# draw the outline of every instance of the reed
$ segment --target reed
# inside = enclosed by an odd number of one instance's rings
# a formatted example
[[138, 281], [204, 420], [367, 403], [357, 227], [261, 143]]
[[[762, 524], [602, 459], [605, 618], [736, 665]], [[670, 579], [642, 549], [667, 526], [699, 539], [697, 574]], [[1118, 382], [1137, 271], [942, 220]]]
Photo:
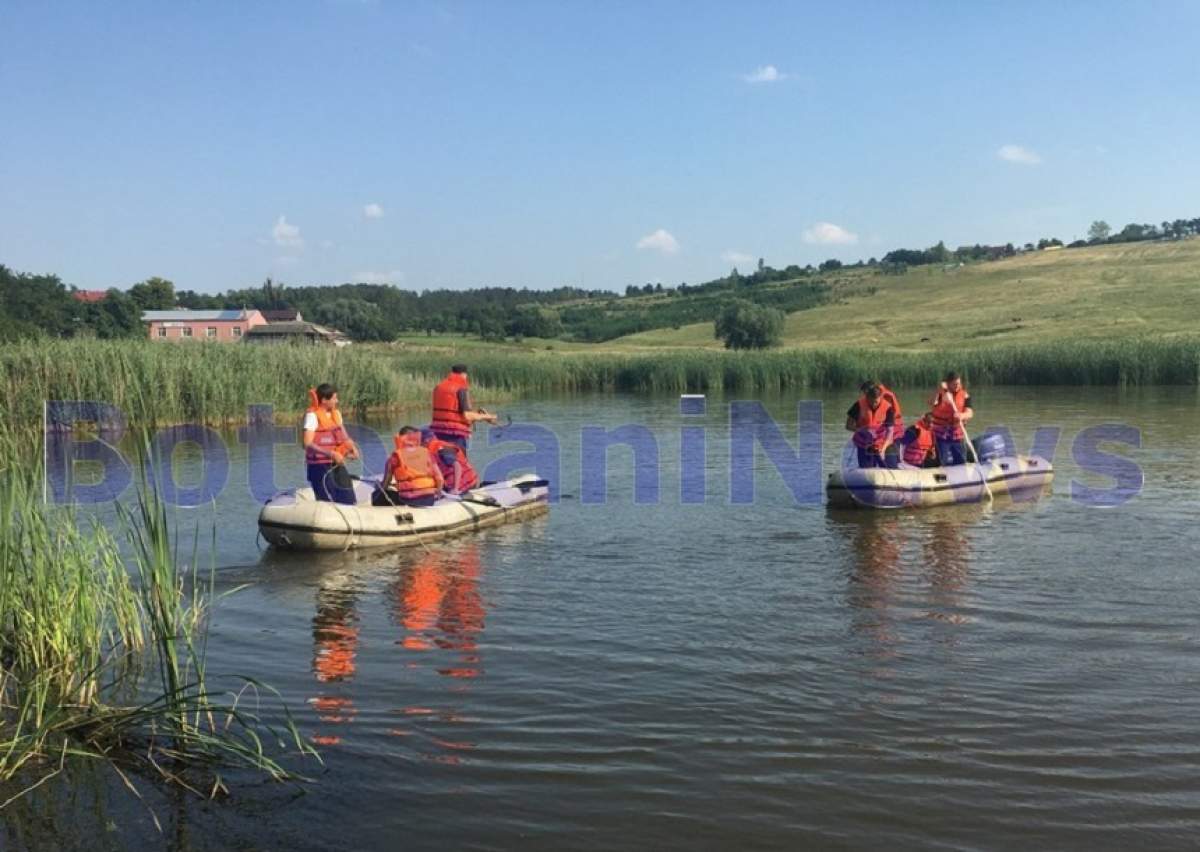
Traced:
[[324, 380], [337, 384], [344, 409], [351, 414], [425, 408], [431, 386], [459, 359], [469, 364], [477, 399], [494, 403], [509, 396], [591, 391], [654, 392], [715, 391], [767, 392], [792, 388], [846, 388], [873, 376], [897, 385], [918, 386], [934, 382], [949, 368], [964, 374], [972, 385], [1197, 385], [1200, 378], [1200, 336], [1092, 340], [1050, 340], [1034, 344], [999, 344], [917, 353], [850, 348], [729, 352], [694, 349], [661, 349], [647, 353], [602, 349], [564, 353], [515, 350], [500, 343], [489, 349], [477, 344], [423, 351], [388, 345], [357, 345], [343, 349], [193, 343], [173, 346], [154, 342], [53, 341], [0, 346], [0, 381], [8, 391], [7, 406], [15, 422], [40, 426], [43, 400], [92, 400], [114, 404], [144, 424], [199, 423], [217, 425], [243, 422], [251, 404], [271, 404], [279, 417], [294, 417], [305, 408], [308, 388]]
[[104, 528], [84, 522], [70, 510], [42, 504], [40, 463], [5, 426], [0, 429], [0, 783], [15, 782], [15, 792], [0, 796], [0, 808], [32, 787], [25, 781], [55, 774], [71, 759], [104, 762], [132, 786], [127, 774], [131, 769], [207, 795], [224, 789], [221, 773], [226, 767], [250, 768], [278, 781], [296, 777], [269, 752], [312, 754], [284, 709], [282, 726], [267, 725], [250, 707], [242, 690], [270, 691], [256, 682], [242, 680], [238, 691], [219, 693], [210, 689], [204, 661], [212, 588], [201, 583], [194, 549], [191, 561], [181, 560], [173, 544], [166, 506], [146, 481], [121, 526], [133, 555], [128, 565], [116, 538]]

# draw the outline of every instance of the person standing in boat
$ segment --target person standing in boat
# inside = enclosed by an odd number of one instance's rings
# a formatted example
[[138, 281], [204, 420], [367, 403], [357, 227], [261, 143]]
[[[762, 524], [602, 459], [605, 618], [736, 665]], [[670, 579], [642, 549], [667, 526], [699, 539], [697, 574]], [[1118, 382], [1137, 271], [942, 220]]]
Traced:
[[403, 426], [395, 437], [395, 449], [388, 459], [380, 485], [372, 501], [375, 506], [400, 505], [416, 507], [431, 507], [440, 496], [446, 485], [434, 454], [421, 443], [421, 431], [411, 426]]
[[853, 441], [857, 450], [859, 468], [871, 468], [896, 467], [899, 460], [894, 442], [895, 406], [884, 398], [883, 392], [877, 384], [869, 383], [857, 402], [847, 412], [846, 430], [854, 432]]
[[966, 463], [964, 423], [973, 417], [971, 398], [957, 373], [952, 371], [947, 373], [931, 400], [933, 429], [942, 465], [957, 465]]
[[496, 415], [481, 408], [477, 409], [472, 404], [466, 365], [455, 364], [446, 378], [435, 387], [432, 397], [432, 419], [430, 427], [437, 438], [457, 445], [467, 451], [473, 424], [478, 421], [496, 423]]
[[905, 432], [902, 410], [898, 397], [892, 390], [881, 381], [873, 380], [867, 380], [860, 385], [860, 394], [864, 394], [871, 385], [878, 387], [881, 393], [882, 399], [893, 407], [894, 411], [893, 441], [900, 442]]
[[899, 442], [903, 447], [902, 459], [905, 463], [914, 467], [927, 468], [940, 466], [936, 439], [933, 432], [933, 416], [931, 412], [927, 412], [907, 429]]
[[317, 500], [353, 505], [356, 501], [352, 480], [344, 465], [346, 458], [359, 458], [359, 450], [344, 428], [336, 387], [328, 382], [309, 390], [309, 407], [302, 422], [302, 437], [308, 478]]

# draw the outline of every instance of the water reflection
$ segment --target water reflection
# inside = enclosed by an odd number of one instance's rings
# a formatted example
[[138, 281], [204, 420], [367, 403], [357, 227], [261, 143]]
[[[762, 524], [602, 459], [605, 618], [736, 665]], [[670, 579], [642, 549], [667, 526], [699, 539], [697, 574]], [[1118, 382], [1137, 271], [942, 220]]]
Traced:
[[469, 542], [453, 548], [424, 553], [401, 571], [388, 590], [393, 621], [405, 632], [398, 642], [405, 650], [418, 652], [436, 649], [455, 653], [450, 663], [436, 668], [439, 674], [456, 678], [474, 678], [482, 673], [478, 651], [478, 638], [484, 629], [485, 610], [480, 592], [481, 558], [478, 543]]
[[[317, 592], [316, 613], [312, 621], [313, 645], [312, 672], [321, 689], [310, 701], [322, 723], [338, 725], [351, 721], [357, 712], [349, 692], [349, 683], [354, 679], [359, 640], [358, 616], [356, 608], [359, 591], [347, 573], [336, 573], [323, 578]], [[312, 738], [315, 743], [333, 746], [341, 741], [341, 737], [333, 733], [317, 733]]]

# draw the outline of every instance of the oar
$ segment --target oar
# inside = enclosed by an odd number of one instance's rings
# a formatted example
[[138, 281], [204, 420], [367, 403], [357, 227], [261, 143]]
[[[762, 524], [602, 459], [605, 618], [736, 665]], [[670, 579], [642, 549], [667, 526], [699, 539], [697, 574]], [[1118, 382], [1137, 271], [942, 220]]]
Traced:
[[[963, 432], [965, 442], [970, 450], [975, 459], [976, 466], [980, 473], [986, 494], [989, 502], [993, 502], [994, 498], [985, 474], [982, 467], [982, 462], [979, 457], [969, 436], [964, 422], [960, 420], [959, 425]], [[960, 414], [954, 401], [953, 394], [947, 389], [945, 397], [956, 415]]]

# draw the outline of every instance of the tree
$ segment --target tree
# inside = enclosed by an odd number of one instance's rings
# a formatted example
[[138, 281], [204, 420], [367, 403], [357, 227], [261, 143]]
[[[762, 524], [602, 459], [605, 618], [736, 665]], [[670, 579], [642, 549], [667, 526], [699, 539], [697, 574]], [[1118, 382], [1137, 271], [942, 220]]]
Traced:
[[1098, 243], [1107, 241], [1111, 233], [1111, 229], [1107, 222], [1103, 220], [1094, 220], [1088, 230], [1088, 241]]
[[839, 260], [831, 258], [821, 263], [819, 269], [823, 272], [837, 270], [843, 266], [842, 262]]
[[140, 310], [169, 310], [175, 307], [176, 302], [174, 286], [171, 281], [158, 277], [152, 277], [131, 287], [128, 294]]
[[714, 323], [714, 336], [724, 342], [725, 348], [738, 350], [767, 348], [780, 342], [785, 315], [779, 310], [760, 306], [742, 299], [732, 299], [723, 306]]

